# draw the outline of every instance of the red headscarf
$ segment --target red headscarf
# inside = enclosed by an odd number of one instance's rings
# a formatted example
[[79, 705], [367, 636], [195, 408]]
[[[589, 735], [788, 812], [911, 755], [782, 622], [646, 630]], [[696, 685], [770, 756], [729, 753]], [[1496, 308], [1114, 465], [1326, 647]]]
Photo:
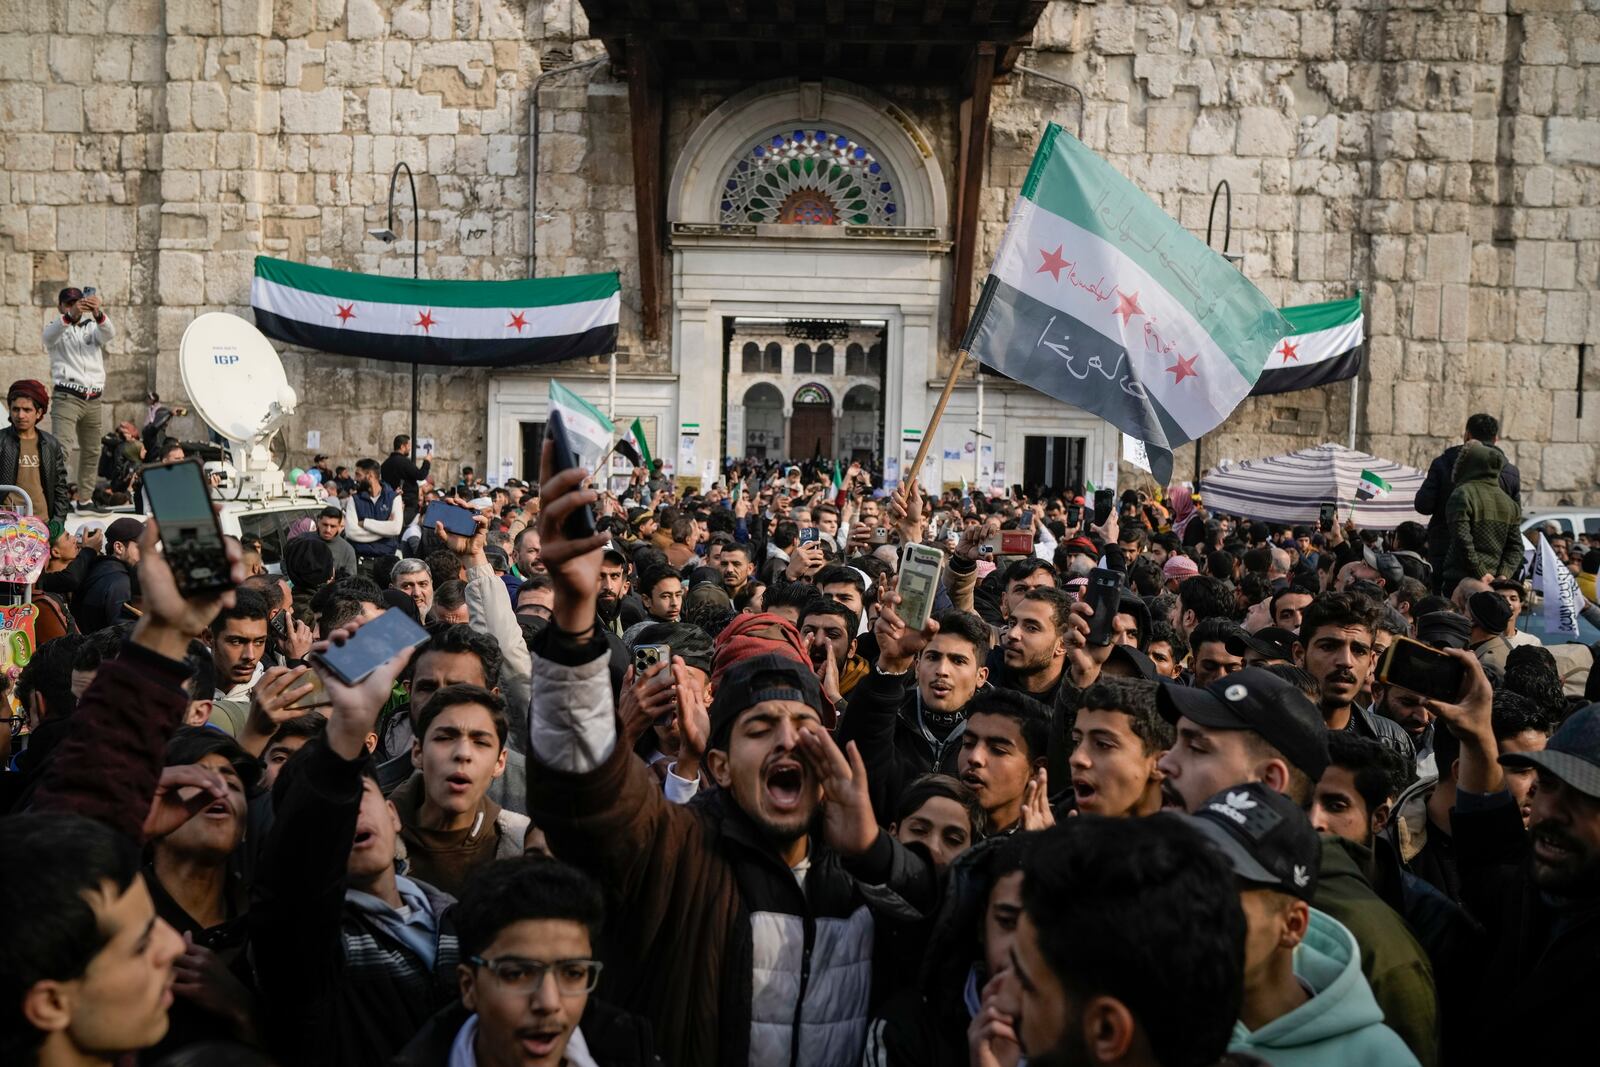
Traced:
[[7, 398], [8, 406], [11, 401], [20, 396], [31, 399], [42, 415], [48, 410], [50, 395], [48, 390], [39, 380], [24, 379], [13, 382], [9, 388]]

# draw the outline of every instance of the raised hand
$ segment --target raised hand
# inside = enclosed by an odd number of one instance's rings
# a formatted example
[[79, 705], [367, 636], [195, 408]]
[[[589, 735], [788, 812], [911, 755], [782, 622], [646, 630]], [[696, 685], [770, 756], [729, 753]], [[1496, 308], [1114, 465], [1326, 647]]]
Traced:
[[[367, 736], [375, 730], [377, 717], [392, 692], [394, 683], [412, 657], [412, 650], [407, 649], [389, 658], [354, 686], [347, 685], [313, 659], [313, 665], [327, 692], [330, 703], [329, 722], [326, 734], [327, 743], [332, 750], [346, 760], [355, 760], [365, 754]], [[314, 646], [313, 651], [318, 652], [346, 643], [364, 623], [353, 622], [332, 632], [327, 639]]]
[[1111, 654], [1113, 645], [1089, 645], [1087, 640], [1089, 632], [1089, 619], [1095, 614], [1089, 605], [1081, 601], [1075, 601], [1070, 607], [1067, 633], [1065, 639], [1070, 678], [1073, 685], [1083, 689], [1098, 679], [1101, 667]]
[[[242, 747], [259, 758], [279, 725], [304, 713], [304, 709], [292, 707], [313, 692], [314, 686], [309, 666], [303, 665], [292, 668], [276, 666], [267, 669], [250, 694], [250, 705], [245, 725], [238, 738]], [[307, 652], [311, 644], [308, 640]]]
[[[139, 543], [140, 553], [137, 569], [145, 613], [134, 628], [133, 641], [172, 659], [181, 660], [185, 658], [190, 640], [204, 631], [219, 611], [233, 605], [236, 593], [231, 589], [218, 593], [205, 593], [186, 598], [178, 589], [176, 579], [159, 549], [160, 533], [156, 519], [147, 519]], [[245, 578], [238, 542], [225, 539], [224, 548], [230, 567], [230, 579], [236, 585]]]
[[143, 831], [146, 839], [160, 837], [175, 831], [195, 815], [217, 801], [228, 797], [227, 785], [220, 772], [195, 764], [168, 766], [163, 769], [143, 825]]
[[897, 611], [901, 598], [896, 589], [896, 578], [888, 578], [880, 594], [880, 613], [874, 625], [874, 633], [878, 641], [880, 670], [896, 674], [905, 670], [939, 630], [938, 622], [930, 617], [926, 626], [920, 631], [909, 628]]
[[680, 748], [674, 772], [678, 777], [691, 780], [698, 777], [704, 754], [709, 744], [709, 710], [702, 691], [690, 684], [685, 661], [682, 656], [673, 656], [672, 672], [677, 696]]
[[644, 735], [657, 720], [676, 711], [675, 691], [669, 663], [665, 660], [655, 663], [640, 677], [630, 665], [625, 674], [617, 711], [621, 735], [630, 745]]
[[1040, 767], [1024, 787], [1021, 815], [1022, 830], [1028, 831], [1049, 829], [1055, 825], [1056, 820], [1048, 798], [1048, 780], [1046, 768]]
[[869, 793], [866, 768], [855, 742], [849, 742], [846, 752], [841, 751], [828, 731], [816, 725], [807, 725], [800, 729], [800, 753], [816, 774], [823, 790], [824, 839], [827, 845], [846, 858], [862, 855], [869, 850], [881, 832], [874, 816]]
[[1021, 1057], [1020, 1043], [1015, 1028], [1016, 1005], [1008, 990], [1010, 973], [1008, 968], [990, 978], [981, 993], [980, 1010], [973, 1018], [967, 1029], [970, 1067], [1017, 1067]]
[[555, 603], [553, 617], [556, 626], [567, 633], [586, 634], [594, 625], [602, 550], [609, 540], [608, 535], [599, 532], [578, 540], [568, 539], [562, 528], [565, 520], [577, 509], [598, 499], [596, 492], [583, 486], [590, 473], [580, 468], [554, 472], [553, 441], [545, 440], [541, 462], [541, 503], [538, 525], [542, 548], [541, 557], [554, 585]]
[[474, 534], [470, 536], [450, 533], [445, 529], [443, 523], [436, 521], [434, 525], [436, 533], [450, 551], [456, 554], [462, 565], [469, 570], [479, 566], [488, 566], [486, 551], [486, 541], [488, 522], [488, 516], [477, 513], [474, 517]]

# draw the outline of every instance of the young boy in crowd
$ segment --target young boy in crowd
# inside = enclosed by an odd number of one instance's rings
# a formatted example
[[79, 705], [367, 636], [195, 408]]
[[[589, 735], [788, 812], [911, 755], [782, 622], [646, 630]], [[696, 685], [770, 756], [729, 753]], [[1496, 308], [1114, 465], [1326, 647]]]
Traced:
[[1156, 704], [1157, 682], [1106, 676], [1086, 691], [1072, 727], [1071, 784], [1079, 813], [1132, 818], [1156, 813], [1162, 808], [1160, 757], [1174, 744], [1173, 726], [1160, 716]]

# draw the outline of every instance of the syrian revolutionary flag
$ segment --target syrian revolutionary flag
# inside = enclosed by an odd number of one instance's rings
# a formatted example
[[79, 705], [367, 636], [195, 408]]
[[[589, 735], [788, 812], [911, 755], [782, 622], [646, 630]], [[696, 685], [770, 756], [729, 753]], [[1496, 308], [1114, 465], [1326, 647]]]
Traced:
[[615, 439], [615, 429], [613, 424], [598, 408], [552, 378], [549, 387], [549, 411], [559, 411], [571, 445], [579, 464], [592, 472], [596, 470], [600, 461], [612, 449]]
[[629, 460], [634, 467], [651, 467], [652, 459], [641, 420], [636, 418], [625, 435], [617, 442], [616, 451]]
[[1291, 333], [1281, 339], [1270, 355], [1261, 376], [1250, 395], [1268, 395], [1303, 389], [1353, 378], [1359, 373], [1362, 361], [1361, 346], [1364, 340], [1364, 323], [1360, 293], [1350, 299], [1282, 308], [1281, 313], [1290, 324]]
[[1388, 494], [1393, 487], [1379, 475], [1370, 470], [1363, 469], [1355, 488], [1355, 496], [1357, 501], [1368, 501]]
[[270, 338], [326, 352], [397, 362], [465, 366], [519, 366], [608, 353], [616, 349], [621, 289], [617, 273], [503, 281], [421, 280], [352, 273], [257, 256], [251, 296], [257, 326]]
[[1218, 426], [1249, 392], [1288, 325], [1269, 300], [1223, 258], [1185, 230], [1108, 163], [1052, 123], [1041, 140], [962, 346], [980, 361], [1055, 398], [1100, 416], [1146, 443], [1153, 471], [1161, 485], [1170, 481], [1173, 450]]

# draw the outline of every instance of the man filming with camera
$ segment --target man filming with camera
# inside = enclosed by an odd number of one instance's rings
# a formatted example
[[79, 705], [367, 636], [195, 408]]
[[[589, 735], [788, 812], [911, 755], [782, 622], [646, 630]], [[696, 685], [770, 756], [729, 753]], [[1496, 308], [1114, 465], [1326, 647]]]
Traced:
[[44, 325], [42, 339], [50, 359], [52, 386], [51, 414], [53, 434], [69, 452], [69, 469], [74, 469], [81, 499], [86, 501], [94, 489], [102, 432], [101, 397], [105, 387], [104, 346], [116, 333], [104, 310], [101, 298], [93, 287], [82, 290], [68, 286], [58, 294], [58, 315]]

